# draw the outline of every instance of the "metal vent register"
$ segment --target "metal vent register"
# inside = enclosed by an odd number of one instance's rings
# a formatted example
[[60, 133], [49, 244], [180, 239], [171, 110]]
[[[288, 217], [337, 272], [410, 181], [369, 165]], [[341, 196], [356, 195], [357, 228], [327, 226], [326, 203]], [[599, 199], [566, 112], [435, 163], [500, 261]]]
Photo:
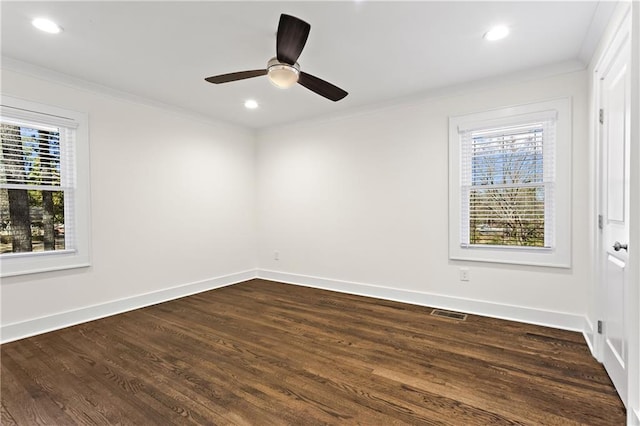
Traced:
[[432, 316], [436, 316], [460, 321], [465, 321], [467, 317], [467, 314], [462, 313], [458, 312], [450, 311], [439, 309], [433, 309], [431, 313]]

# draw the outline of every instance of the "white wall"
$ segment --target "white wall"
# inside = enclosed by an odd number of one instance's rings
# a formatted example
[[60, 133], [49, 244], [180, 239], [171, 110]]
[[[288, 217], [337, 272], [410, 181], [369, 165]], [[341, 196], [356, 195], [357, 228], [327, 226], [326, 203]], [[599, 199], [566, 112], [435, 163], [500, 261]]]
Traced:
[[[255, 267], [255, 210], [254, 206], [255, 170], [254, 134], [244, 129], [197, 119], [166, 109], [134, 102], [103, 93], [62, 84], [4, 69], [2, 73], [2, 94], [89, 113], [90, 122], [92, 238], [92, 266], [88, 268], [7, 278], [1, 283], [3, 340], [9, 340], [41, 329], [52, 328], [87, 319], [95, 314], [104, 315], [186, 292], [230, 283], [253, 275]], [[172, 292], [166, 290], [191, 283], [198, 283]], [[49, 317], [48, 321], [36, 321], [41, 317]]]
[[[589, 276], [587, 238], [588, 143], [587, 134], [587, 75], [584, 70], [520, 83], [506, 83], [453, 96], [425, 99], [325, 120], [303, 123], [266, 130], [258, 134], [258, 265], [261, 276], [293, 282], [436, 305], [582, 330], [586, 307], [586, 286]], [[573, 98], [573, 160], [572, 269], [564, 269], [456, 262], [448, 261], [448, 176], [448, 116], [566, 96]], [[469, 266], [471, 279], [467, 284], [459, 281], [459, 266]], [[274, 260], [274, 251], [279, 251], [279, 260]]]

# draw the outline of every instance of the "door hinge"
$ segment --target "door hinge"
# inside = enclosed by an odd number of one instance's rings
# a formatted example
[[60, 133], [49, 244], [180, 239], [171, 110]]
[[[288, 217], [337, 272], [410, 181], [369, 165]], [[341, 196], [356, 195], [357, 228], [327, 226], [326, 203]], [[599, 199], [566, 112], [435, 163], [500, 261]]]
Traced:
[[603, 322], [600, 320], [598, 320], [597, 323], [597, 332], [598, 334], [602, 334], [603, 332]]
[[598, 227], [601, 231], [603, 228], [603, 217], [600, 213], [600, 215], [598, 215]]
[[600, 108], [602, 109], [599, 109], [599, 120], [600, 124], [604, 124], [604, 109]]

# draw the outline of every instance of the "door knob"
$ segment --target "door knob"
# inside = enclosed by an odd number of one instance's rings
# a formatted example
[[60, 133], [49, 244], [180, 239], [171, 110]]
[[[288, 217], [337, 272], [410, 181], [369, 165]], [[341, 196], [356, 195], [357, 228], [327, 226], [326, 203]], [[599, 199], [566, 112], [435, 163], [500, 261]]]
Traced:
[[628, 244], [621, 244], [620, 242], [616, 241], [613, 246], [612, 246], [615, 251], [619, 251], [622, 249], [624, 249], [626, 251], [628, 251]]

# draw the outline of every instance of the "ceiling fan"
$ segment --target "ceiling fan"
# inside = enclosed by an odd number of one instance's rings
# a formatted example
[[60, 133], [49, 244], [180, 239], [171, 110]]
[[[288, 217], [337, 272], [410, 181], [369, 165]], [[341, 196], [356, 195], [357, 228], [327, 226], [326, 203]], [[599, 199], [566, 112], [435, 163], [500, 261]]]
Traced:
[[268, 61], [266, 69], [250, 70], [219, 75], [205, 78], [207, 82], [218, 84], [267, 75], [273, 84], [281, 88], [288, 88], [297, 83], [322, 96], [333, 101], [337, 101], [347, 96], [347, 92], [332, 84], [310, 74], [300, 71], [300, 65], [296, 62], [304, 47], [310, 31], [310, 24], [297, 18], [286, 14], [281, 14], [277, 32], [276, 51], [278, 55]]

